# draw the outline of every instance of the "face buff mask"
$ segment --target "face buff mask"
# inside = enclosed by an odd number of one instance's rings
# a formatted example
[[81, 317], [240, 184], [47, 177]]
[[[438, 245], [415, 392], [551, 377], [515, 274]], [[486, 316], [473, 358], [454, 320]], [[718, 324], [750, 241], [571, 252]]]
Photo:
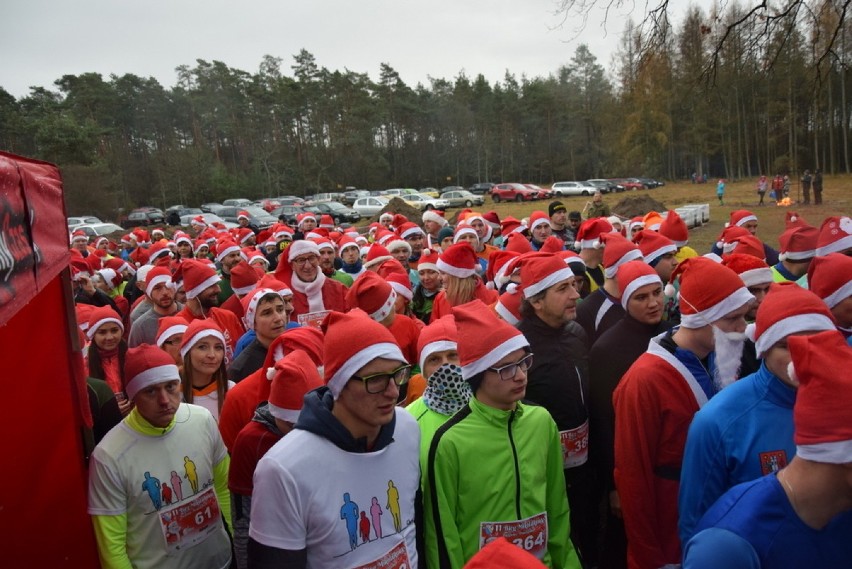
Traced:
[[466, 404], [472, 396], [472, 391], [469, 384], [462, 378], [461, 369], [457, 364], [442, 364], [427, 380], [427, 386], [422, 396], [424, 404], [431, 410], [444, 415], [453, 415]]

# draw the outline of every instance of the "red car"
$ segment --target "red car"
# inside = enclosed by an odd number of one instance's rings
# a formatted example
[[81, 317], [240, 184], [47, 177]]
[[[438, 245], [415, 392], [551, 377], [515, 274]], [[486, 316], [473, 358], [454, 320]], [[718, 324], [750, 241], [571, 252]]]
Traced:
[[553, 191], [544, 189], [534, 184], [522, 184], [527, 188], [533, 191], [537, 192], [538, 199], [550, 199], [553, 195]]
[[539, 193], [526, 187], [522, 184], [516, 183], [507, 183], [505, 184], [498, 184], [493, 187], [490, 192], [493, 200], [496, 204], [502, 201], [532, 201], [539, 198]]
[[641, 190], [646, 189], [645, 185], [637, 180], [633, 179], [623, 179], [610, 179], [610, 181], [618, 185], [623, 186], [624, 190], [629, 191]]

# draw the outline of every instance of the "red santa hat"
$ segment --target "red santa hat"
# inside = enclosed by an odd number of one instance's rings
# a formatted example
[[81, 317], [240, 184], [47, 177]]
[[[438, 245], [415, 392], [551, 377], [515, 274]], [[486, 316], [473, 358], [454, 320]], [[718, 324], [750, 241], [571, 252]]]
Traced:
[[517, 283], [509, 283], [505, 291], [499, 297], [494, 309], [498, 316], [514, 327], [520, 322], [521, 316], [520, 309], [523, 295], [519, 292]]
[[155, 344], [162, 349], [163, 344], [173, 336], [179, 334], [184, 334], [189, 325], [186, 319], [180, 316], [166, 316], [158, 320], [158, 327], [155, 338]]
[[404, 215], [400, 213], [395, 213], [392, 218], [391, 227], [396, 228], [400, 227], [404, 224], [409, 222], [409, 219]]
[[150, 233], [151, 233], [151, 237], [154, 239], [163, 239], [165, 236], [165, 232], [160, 228], [153, 228]]
[[340, 254], [342, 255], [343, 251], [348, 248], [353, 247], [356, 249], [360, 250], [358, 243], [351, 237], [347, 235], [343, 235], [338, 243], [338, 245]]
[[79, 328], [84, 332], [88, 331], [90, 316], [96, 307], [93, 305], [80, 303], [75, 305], [75, 309], [76, 321]]
[[71, 244], [79, 241], [88, 243], [88, 237], [83, 230], [78, 229], [73, 232], [71, 238]]
[[582, 258], [576, 253], [567, 249], [566, 251], [561, 251], [557, 254], [572, 270], [576, 276], [581, 275], [585, 275], [587, 267]]
[[124, 390], [129, 400], [133, 400], [138, 392], [149, 386], [165, 382], [180, 381], [180, 375], [177, 367], [171, 356], [160, 348], [147, 344], [128, 349], [125, 356], [124, 369]]
[[551, 235], [546, 238], [539, 249], [539, 252], [546, 253], [556, 253], [564, 249], [564, 242], [556, 236]]
[[805, 225], [797, 225], [787, 229], [779, 238], [780, 247], [779, 254], [779, 260], [800, 261], [811, 259], [816, 255], [816, 249], [819, 233], [817, 229], [813, 227]]
[[[249, 266], [254, 269], [256, 273], [264, 274], [269, 267], [269, 261], [260, 251], [254, 250], [244, 250]], [[232, 284], [233, 288], [233, 268], [231, 272]], [[257, 264], [262, 263], [262, 267]]]
[[[383, 358], [405, 362], [406, 361], [394, 337], [389, 330], [371, 318], [361, 309], [353, 309], [346, 313], [332, 312], [323, 321], [325, 364], [325, 381], [336, 401], [348, 381], [362, 368], [377, 358]], [[356, 283], [365, 276], [361, 275]]]
[[256, 284], [257, 287], [264, 288], [269, 288], [278, 292], [282, 297], [291, 296], [293, 294], [288, 284], [278, 279], [272, 274], [265, 274]]
[[422, 220], [425, 224], [426, 221], [432, 221], [439, 224], [442, 227], [446, 226], [448, 222], [444, 217], [444, 212], [441, 210], [426, 210], [422, 215]]
[[450, 246], [441, 253], [437, 262], [437, 267], [441, 271], [458, 278], [467, 278], [473, 276], [478, 263], [477, 258], [472, 246], [466, 242], [461, 242]]
[[785, 217], [785, 226], [787, 230], [793, 227], [809, 226], [806, 220], [797, 212], [791, 211], [787, 211]]
[[421, 330], [417, 343], [417, 348], [420, 370], [424, 369], [426, 360], [434, 353], [451, 350], [457, 350], [458, 344], [458, 333], [456, 327], [455, 318], [450, 313], [432, 322]]
[[482, 216], [486, 223], [494, 230], [501, 228], [501, 222], [499, 217], [496, 211], [492, 210], [482, 214]]
[[453, 234], [453, 244], [458, 243], [461, 237], [466, 234], [477, 236], [478, 240], [478, 235], [476, 231], [472, 226], [465, 222], [458, 224]]
[[817, 256], [824, 256], [830, 253], [838, 253], [846, 250], [852, 248], [852, 218], [845, 216], [833, 216], [825, 219], [820, 228], [816, 252]]
[[[406, 272], [395, 270], [384, 275], [385, 280], [389, 283], [395, 292], [409, 301], [413, 300], [413, 292], [410, 278]], [[418, 269], [420, 266], [418, 263]]]
[[319, 227], [326, 229], [334, 229], [334, 221], [332, 216], [328, 214], [321, 214], [319, 222]]
[[164, 240], [159, 240], [152, 244], [148, 251], [148, 263], [153, 264], [162, 257], [171, 257], [171, 251], [168, 246], [168, 243]]
[[417, 266], [417, 270], [430, 270], [437, 271], [439, 270], [437, 264], [439, 257], [438, 252], [431, 249], [424, 249], [418, 262]]
[[761, 241], [753, 235], [749, 234], [737, 238], [732, 244], [733, 246], [730, 251], [730, 253], [744, 254], [751, 255], [761, 260], [765, 260], [765, 250]]
[[675, 210], [668, 210], [667, 215], [660, 225], [659, 233], [672, 241], [678, 248], [686, 245], [688, 241], [688, 228], [685, 222]]
[[336, 249], [335, 244], [328, 238], [324, 237], [320, 237], [315, 239], [312, 239], [317, 245], [319, 251], [322, 251], [324, 249], [330, 250], [336, 254]]
[[207, 228], [207, 223], [202, 215], [198, 215], [190, 220], [190, 225], [197, 228]]
[[644, 229], [645, 225], [643, 218], [643, 216], [638, 216], [631, 219], [627, 227], [628, 235], [632, 235], [634, 228]]
[[86, 331], [87, 337], [91, 340], [94, 336], [98, 328], [108, 323], [112, 323], [118, 325], [123, 334], [124, 329], [124, 325], [120, 316], [109, 306], [100, 306], [91, 311], [88, 321], [88, 327]]
[[149, 270], [144, 280], [145, 286], [145, 293], [150, 298], [155, 287], [161, 284], [165, 284], [169, 288], [175, 291], [176, 287], [172, 279], [171, 271], [167, 267], [157, 266]]
[[791, 335], [806, 332], [813, 332], [837, 329], [834, 320], [826, 305], [818, 296], [794, 283], [774, 283], [758, 308], [753, 333], [757, 357], [762, 358], [778, 342]]
[[744, 228], [737, 226], [726, 226], [722, 231], [715, 245], [725, 253], [730, 253], [735, 245], [736, 240], [739, 238], [750, 234], [750, 232]]
[[808, 281], [809, 289], [826, 303], [831, 310], [844, 300], [852, 296], [852, 257], [847, 256], [840, 253], [831, 253], [825, 256], [819, 256], [813, 259], [808, 269]]
[[244, 313], [242, 320], [246, 330], [254, 330], [255, 324], [255, 318], [258, 306], [263, 299], [268, 296], [272, 296], [277, 299], [281, 299], [281, 295], [275, 290], [268, 288], [259, 288], [255, 288], [241, 299], [241, 303]]
[[391, 254], [400, 249], [405, 249], [410, 256], [412, 252], [412, 247], [408, 242], [394, 234], [394, 238], [386, 241], [384, 245]]
[[772, 283], [774, 280], [772, 272], [769, 266], [763, 260], [751, 255], [739, 253], [727, 254], [722, 261], [722, 264], [737, 273], [747, 288]]
[[300, 227], [307, 220], [312, 220], [315, 222], [317, 221], [316, 217], [313, 213], [305, 212], [297, 215], [297, 226]]
[[735, 210], [730, 213], [729, 226], [737, 226], [741, 227], [745, 224], [752, 221], [757, 222], [757, 218], [755, 214], [747, 210]]
[[233, 241], [229, 239], [225, 239], [218, 242], [216, 246], [216, 255], [215, 260], [220, 263], [226, 256], [234, 252], [240, 252], [239, 246]]
[[246, 244], [249, 240], [255, 237], [254, 232], [250, 229], [246, 227], [236, 228], [233, 231], [234, 238], [237, 244], [242, 246]]
[[113, 269], [107, 269], [103, 269], [96, 271], [104, 280], [107, 286], [111, 290], [117, 288], [123, 280], [123, 276], [119, 273]]
[[550, 254], [535, 253], [526, 255], [519, 260], [522, 289], [524, 298], [528, 299], [567, 279], [573, 279], [574, 273], [558, 256]]
[[151, 243], [149, 234], [146, 230], [139, 228], [135, 228], [131, 233], [131, 237], [140, 245], [150, 245]]
[[293, 260], [302, 255], [309, 254], [314, 254], [319, 256], [319, 246], [313, 241], [306, 239], [302, 239], [293, 242], [287, 249], [287, 263], [279, 263], [279, 265], [284, 264], [288, 265], [293, 262]]
[[[746, 289], [740, 277], [732, 270], [712, 260], [702, 257], [694, 257], [681, 262], [673, 272], [669, 282], [673, 282], [679, 276], [681, 284], [679, 294], [681, 315], [681, 326], [685, 328], [699, 328], [709, 325], [735, 310], [754, 300], [754, 296]], [[666, 294], [670, 296], [674, 292], [667, 286]]]
[[324, 356], [323, 335], [321, 331], [311, 325], [287, 330], [271, 342], [267, 352], [267, 356], [264, 365], [267, 379], [271, 380], [274, 375], [274, 363], [280, 360], [293, 351], [302, 351], [309, 356], [315, 367], [323, 366]]
[[507, 216], [502, 219], [500, 223], [501, 229], [501, 233], [504, 235], [508, 235], [522, 230], [523, 228], [521, 221], [511, 216]]
[[400, 238], [405, 239], [414, 236], [418, 234], [425, 236], [425, 231], [416, 224], [412, 222], [406, 222], [399, 227], [396, 231]]
[[277, 223], [273, 228], [272, 233], [273, 237], [276, 241], [287, 240], [292, 240], [294, 233], [293, 229], [287, 225], [282, 223]]
[[184, 232], [179, 231], [174, 234], [175, 244], [179, 245], [182, 243], [187, 243], [192, 249], [193, 245], [193, 242], [189, 235]]
[[493, 366], [511, 352], [523, 348], [528, 348], [529, 344], [521, 332], [508, 323], [502, 320], [480, 300], [476, 300], [451, 308], [456, 321], [458, 337], [458, 351], [464, 379], [469, 380], [484, 371]]
[[597, 249], [603, 246], [600, 238], [602, 234], [611, 233], [613, 229], [611, 224], [604, 218], [596, 218], [587, 220], [581, 224], [577, 234], [577, 240], [574, 244], [574, 249], [584, 249], [593, 248]]
[[662, 282], [655, 269], [645, 262], [638, 260], [634, 260], [623, 264], [618, 268], [617, 277], [619, 287], [621, 303], [622, 307], [626, 310], [630, 297], [641, 287], [652, 284], [657, 284], [662, 287]]
[[633, 260], [642, 260], [643, 256], [638, 246], [618, 233], [603, 233], [599, 238], [604, 247], [603, 259], [604, 271], [604, 276], [609, 279], [615, 278], [620, 265]]
[[206, 289], [219, 283], [220, 277], [210, 265], [201, 261], [188, 259], [181, 262], [181, 270], [183, 277], [184, 288], [187, 299], [193, 299]]
[[379, 222], [386, 221], [384, 220], [390, 221], [391, 221], [391, 223], [394, 218], [394, 214], [390, 212], [386, 211], [380, 214], [379, 218]]
[[533, 251], [532, 247], [528, 239], [523, 233], [517, 231], [507, 234], [506, 241], [505, 250], [514, 252], [520, 254], [528, 253]]
[[323, 385], [315, 364], [305, 352], [298, 350], [290, 352], [283, 358], [275, 362], [271, 387], [268, 399], [270, 414], [275, 418], [292, 424], [297, 422], [301, 411], [305, 394], [314, 389]]
[[221, 330], [214, 321], [207, 319], [194, 319], [188, 326], [184, 334], [180, 349], [180, 355], [184, 359], [191, 349], [200, 341], [205, 338], [210, 337], [217, 339], [226, 345], [224, 336]]
[[386, 261], [393, 259], [388, 250], [383, 246], [377, 243], [373, 243], [370, 247], [367, 253], [366, 259], [363, 264], [363, 268], [370, 269], [371, 267], [380, 265]]
[[546, 212], [538, 210], [532, 212], [529, 223], [529, 228], [530, 232], [540, 225], [546, 225], [550, 226], [550, 219]]
[[110, 268], [118, 272], [128, 271], [132, 274], [136, 274], [137, 271], [128, 263], [119, 257], [111, 257], [113, 258], [103, 260], [103, 264], [104, 268]]
[[346, 296], [347, 306], [360, 308], [377, 322], [381, 322], [393, 312], [397, 294], [391, 285], [376, 273], [369, 271], [359, 276], [348, 290]]
[[644, 258], [644, 262], [651, 266], [666, 254], [672, 254], [677, 252], [677, 246], [672, 240], [660, 233], [647, 230], [641, 230], [634, 238]]
[[791, 378], [795, 378], [799, 383], [794, 410], [794, 441], [797, 446], [796, 455], [804, 459], [820, 463], [845, 464], [852, 462], [852, 417], [848, 411], [852, 406], [852, 387], [846, 374], [837, 370], [852, 370], [852, 350], [845, 341], [843, 335], [836, 331], [826, 331], [814, 335], [804, 336], [792, 336], [787, 340], [791, 358]]
[[507, 274], [507, 270], [512, 260], [518, 258], [519, 254], [513, 251], [495, 250], [489, 256], [486, 272], [486, 278], [489, 284], [493, 283], [498, 289], [508, 281], [510, 274]]

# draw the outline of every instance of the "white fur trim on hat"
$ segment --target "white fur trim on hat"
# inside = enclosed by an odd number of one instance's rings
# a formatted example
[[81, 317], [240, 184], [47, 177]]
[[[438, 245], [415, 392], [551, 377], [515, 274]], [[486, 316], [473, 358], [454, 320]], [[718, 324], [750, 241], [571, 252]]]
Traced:
[[420, 234], [425, 236], [425, 233], [419, 226], [415, 226], [408, 229], [401, 233], [400, 237], [404, 239], [415, 234]]
[[845, 440], [806, 445], [797, 445], [796, 450], [796, 455], [804, 459], [819, 463], [844, 464], [852, 462], [852, 440]]
[[755, 346], [758, 358], [762, 358], [769, 349], [780, 340], [792, 334], [803, 332], [812, 331], [812, 332], [834, 330], [835, 326], [831, 319], [824, 315], [813, 313], [805, 313], [788, 317], [776, 322], [766, 329], [755, 341]]
[[848, 281], [837, 290], [823, 299], [827, 306], [832, 309], [839, 304], [839, 303], [852, 295], [852, 281]]
[[432, 270], [437, 272], [439, 270], [437, 264], [431, 263], [422, 262], [418, 262], [417, 266], [417, 270], [418, 272], [422, 270]]
[[180, 349], [180, 354], [182, 358], [202, 339], [208, 337], [213, 337], [220, 340], [223, 344], [227, 344], [222, 333], [217, 330], [209, 329], [202, 329], [193, 336], [187, 344]]
[[410, 301], [413, 299], [413, 294], [412, 290], [405, 286], [404, 284], [392, 281], [388, 281], [391, 286], [397, 294], [405, 298]]
[[232, 287], [233, 292], [238, 295], [243, 295], [247, 294], [256, 288], [257, 283], [253, 283], [244, 287]]
[[270, 413], [274, 418], [294, 424], [299, 418], [300, 414], [300, 410], [286, 409], [275, 405], [271, 403], [268, 403], [268, 408]]
[[[640, 249], [636, 248], [628, 251], [612, 265], [604, 268], [604, 274], [605, 278], [612, 279], [616, 277], [619, 267], [627, 262], [635, 260], [644, 260]], [[644, 259], [647, 263], [647, 259]]]
[[651, 264], [659, 258], [667, 254], [677, 252], [677, 246], [674, 244], [667, 244], [652, 252], [647, 255], [644, 255], [644, 260], [647, 264]]
[[[710, 325], [727, 314], [743, 306], [747, 303], [754, 300], [754, 296], [743, 286], [715, 305], [704, 310], [693, 314], [683, 314], [681, 317], [681, 326], [685, 328], [695, 329]], [[688, 299], [685, 299], [680, 292], [679, 297], [682, 302], [689, 304]]]
[[631, 281], [625, 288], [621, 297], [621, 305], [626, 311], [630, 297], [641, 287], [652, 284], [658, 284], [662, 286], [662, 282], [659, 276], [655, 274], [649, 274], [647, 275], [643, 275]]
[[421, 371], [424, 369], [425, 363], [429, 356], [436, 352], [452, 350], [457, 350], [458, 346], [456, 342], [448, 340], [438, 340], [425, 345], [421, 350], [419, 364]]
[[377, 322], [381, 322], [393, 311], [397, 296], [396, 292], [392, 287], [389, 296], [379, 309], [369, 314], [370, 318]]
[[436, 265], [438, 270], [459, 278], [467, 278], [473, 276], [475, 273], [475, 267], [471, 269], [467, 269], [453, 266], [447, 263], [440, 258], [439, 258]]
[[216, 257], [216, 261], [221, 262], [224, 258], [226, 256], [231, 253], [240, 251], [240, 249], [237, 245], [233, 245], [226, 248], [221, 252], [217, 253]]
[[386, 248], [391, 253], [395, 250], [403, 247], [407, 249], [411, 254], [412, 250], [411, 245], [403, 239], [399, 238], [396, 238], [387, 243]]
[[745, 216], [741, 219], [740, 219], [736, 222], [736, 226], [742, 227], [744, 224], [750, 221], [754, 221], [757, 222], [758, 220], [756, 216], [752, 214], [753, 215], [749, 215]]
[[499, 361], [509, 353], [516, 350], [529, 347], [529, 343], [521, 333], [513, 336], [497, 346], [480, 358], [462, 367], [462, 376], [466, 381], [491, 367]]
[[761, 267], [754, 269], [748, 270], [741, 273], [739, 275], [746, 287], [751, 287], [763, 284], [769, 284], [774, 281], [771, 268], [765, 267]]
[[167, 339], [177, 334], [184, 334], [188, 326], [184, 324], [178, 324], [168, 328], [161, 333], [156, 339], [156, 345], [161, 348]]
[[186, 296], [188, 299], [192, 299], [198, 296], [202, 292], [209, 287], [219, 283], [221, 277], [217, 274], [214, 274], [204, 281], [195, 287], [191, 289], [186, 291]]
[[436, 213], [430, 210], [426, 210], [422, 215], [422, 222], [431, 221], [435, 222], [439, 224], [443, 227], [447, 225], [448, 221], [443, 217]]
[[457, 228], [455, 233], [453, 237], [453, 244], [457, 243], [459, 239], [462, 235], [469, 234], [476, 235], [478, 240], [478, 235], [476, 232], [476, 230], [468, 226], [466, 226], [461, 228]]
[[353, 242], [348, 242], [341, 246], [340, 249], [340, 253], [341, 253], [348, 248], [354, 248], [358, 249], [360, 254], [360, 248], [357, 242], [351, 241]]
[[171, 275], [159, 275], [145, 282], [146, 285], [145, 292], [148, 297], [150, 297], [152, 293], [154, 288], [159, 284], [166, 284], [167, 287], [173, 290], [176, 288], [172, 280]]
[[147, 369], [129, 380], [125, 388], [128, 399], [133, 400], [136, 394], [144, 388], [155, 384], [178, 380], [180, 382], [180, 375], [177, 366], [173, 364], [168, 364]]
[[398, 345], [394, 343], [383, 342], [371, 345], [350, 356], [346, 363], [340, 367], [332, 377], [326, 382], [330, 389], [336, 401], [345, 385], [357, 371], [375, 359], [380, 358], [402, 361], [407, 363]]
[[825, 245], [816, 249], [816, 256], [825, 256], [834, 252], [841, 252], [849, 248], [852, 248], [852, 235], [846, 235], [840, 239], [831, 243]]
[[817, 251], [814, 248], [813, 250], [801, 251], [790, 251], [779, 253], [778, 257], [780, 261], [790, 260], [793, 261], [801, 261], [810, 259], [816, 256]]
[[320, 250], [325, 249], [329, 249], [333, 251], [335, 251], [335, 244], [330, 241], [325, 241], [323, 242], [318, 244], [319, 251]]
[[523, 288], [524, 298], [528, 299], [554, 285], [570, 278], [574, 278], [574, 274], [570, 267], [566, 267], [552, 273], [551, 273], [541, 280]]
[[288, 256], [287, 258], [288, 262], [292, 262], [298, 256], [308, 253], [313, 253], [319, 256], [319, 247], [315, 242], [307, 240], [299, 240], [293, 242], [288, 248]]
[[531, 223], [529, 230], [532, 231], [538, 226], [546, 223], [547, 224], [552, 227], [549, 218], [545, 217], [540, 217]]
[[108, 317], [97, 321], [94, 325], [90, 326], [86, 332], [87, 337], [92, 340], [98, 328], [107, 323], [114, 323], [118, 325], [122, 332], [124, 331], [124, 326], [122, 322], [119, 318], [112, 317]]
[[574, 249], [588, 249], [590, 248], [599, 249], [603, 246], [599, 238], [594, 239], [587, 239], [574, 242]]
[[506, 307], [498, 300], [494, 307], [495, 312], [505, 321], [511, 325], [516, 326], [520, 320]]

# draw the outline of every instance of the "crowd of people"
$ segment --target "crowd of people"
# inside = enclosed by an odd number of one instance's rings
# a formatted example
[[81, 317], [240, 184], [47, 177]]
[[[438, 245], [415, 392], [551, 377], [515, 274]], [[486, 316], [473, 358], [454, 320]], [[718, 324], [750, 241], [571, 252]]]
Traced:
[[363, 229], [336, 227], [326, 216], [300, 215], [296, 228], [280, 223], [261, 232], [242, 214], [238, 228], [209, 226], [198, 216], [187, 230], [133, 229], [118, 242], [71, 235], [71, 268], [78, 325], [86, 356], [94, 428], [89, 458], [89, 505], [102, 565], [108, 568], [409, 568], [512, 567], [584, 568], [849, 567], [852, 550], [852, 386], [845, 371], [852, 363], [852, 219], [837, 215], [814, 225], [790, 211], [782, 235], [758, 237], [758, 217], [748, 210], [733, 211], [713, 250], [702, 255], [689, 246], [689, 228], [674, 210], [631, 218], [580, 215], [556, 201], [522, 219], [462, 209], [453, 226], [441, 212], [427, 211], [418, 220], [387, 212]]

